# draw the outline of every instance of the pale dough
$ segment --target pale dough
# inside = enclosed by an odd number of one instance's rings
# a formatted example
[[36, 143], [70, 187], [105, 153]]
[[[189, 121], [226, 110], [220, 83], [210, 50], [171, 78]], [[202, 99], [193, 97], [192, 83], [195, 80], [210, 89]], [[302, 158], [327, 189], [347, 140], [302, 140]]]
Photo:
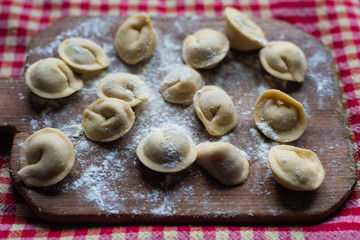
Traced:
[[88, 39], [80, 38], [71, 38], [63, 41], [60, 45], [58, 49], [58, 53], [62, 60], [77, 72], [88, 72], [101, 70], [109, 66], [109, 60], [105, 52], [101, 46], [92, 41]]
[[193, 102], [195, 110], [197, 115], [204, 125], [209, 134], [216, 136], [221, 136], [225, 134], [234, 128], [237, 122], [237, 118], [234, 105], [231, 99], [226, 92], [219, 88], [215, 86], [205, 86], [195, 93]]
[[195, 144], [191, 138], [177, 126], [157, 130], [149, 134], [142, 139], [138, 145], [136, 151], [138, 157], [143, 164], [154, 171], [170, 173], [182, 171], [190, 165], [196, 160], [197, 153]]
[[54, 58], [47, 58], [38, 61], [32, 64], [27, 70], [25, 76], [25, 81], [30, 90], [35, 94], [41, 97], [49, 99], [56, 99], [66, 97], [81, 89], [83, 86], [83, 81], [74, 74], [73, 72], [62, 60]]
[[261, 94], [256, 101], [254, 108], [254, 122], [263, 134], [273, 140], [280, 142], [290, 142], [299, 138], [305, 131], [307, 123], [303, 105], [288, 95], [278, 90], [270, 89]]
[[220, 61], [224, 59], [229, 50], [229, 42], [225, 35], [217, 31], [210, 29], [202, 29], [191, 35], [187, 36], [184, 40], [182, 46], [182, 57], [185, 63], [196, 69], [207, 69], [215, 67]]
[[65, 178], [71, 170], [74, 164], [74, 152], [72, 144], [65, 134], [58, 130], [53, 128], [46, 128], [36, 132], [26, 139], [21, 149], [20, 154], [21, 169], [17, 173], [17, 174], [27, 187], [45, 187], [53, 185], [59, 182]]
[[188, 105], [192, 102], [195, 92], [202, 88], [206, 84], [202, 77], [198, 72], [191, 68], [187, 66], [179, 66], [165, 76], [160, 86], [160, 92], [164, 100], [171, 103]]
[[139, 13], [125, 20], [122, 24], [118, 29], [115, 36], [114, 43], [116, 49], [119, 56], [125, 63], [130, 64], [135, 64], [145, 59], [150, 57], [155, 51], [157, 47], [158, 43], [158, 37], [153, 27], [150, 17], [145, 13]]
[[108, 142], [113, 141], [119, 138], [129, 131], [133, 125], [135, 120], [135, 115], [129, 104], [122, 100], [114, 98], [101, 98], [92, 103], [84, 112], [83, 115], [82, 126], [85, 134], [90, 140], [104, 142]]
[[308, 191], [317, 189], [321, 185], [323, 181], [325, 176], [325, 172], [323, 167], [320, 161], [315, 153], [309, 150], [286, 145], [279, 145], [271, 148], [268, 155], [268, 162], [271, 170], [276, 181], [285, 187], [291, 190], [300, 191]]
[[142, 79], [134, 75], [126, 73], [116, 73], [112, 74], [106, 76], [106, 77], [102, 78], [97, 89], [97, 93], [98, 97], [103, 98], [107, 98], [107, 97], [120, 99], [128, 103], [132, 108], [142, 102], [147, 100], [149, 96], [148, 90], [144, 83]]
[[248, 17], [238, 10], [230, 7], [225, 8], [226, 28], [226, 34], [230, 42], [230, 47], [237, 50], [244, 51], [248, 51], [258, 49], [263, 47], [266, 45], [267, 41], [264, 33], [260, 27]]
[[300, 48], [296, 45], [290, 42], [286, 41], [274, 41], [265, 46], [260, 52], [260, 60], [261, 64], [267, 72], [273, 76], [283, 80], [302, 82], [304, 81], [307, 68], [307, 63], [306, 58], [304, 54]]
[[197, 158], [196, 162], [219, 181], [226, 185], [236, 185], [244, 182], [247, 178], [249, 171], [249, 165], [248, 161], [239, 151], [235, 146], [229, 143], [225, 142], [205, 142], [207, 143], [202, 143], [197, 146]]

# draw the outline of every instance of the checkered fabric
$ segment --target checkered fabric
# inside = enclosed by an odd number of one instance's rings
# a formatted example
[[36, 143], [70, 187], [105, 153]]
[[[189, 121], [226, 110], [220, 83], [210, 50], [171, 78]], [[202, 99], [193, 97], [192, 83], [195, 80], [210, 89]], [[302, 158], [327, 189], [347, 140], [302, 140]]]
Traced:
[[[280, 19], [293, 24], [323, 41], [332, 51], [336, 61], [341, 82], [339, 87], [342, 91], [344, 107], [349, 126], [352, 130], [353, 143], [359, 152], [360, 146], [360, 40], [360, 2], [347, 0], [330, 1], [252, 0], [237, 1], [233, 0], [182, 0], [176, 1], [154, 0], [105, 0], [101, 1], [91, 0], [67, 0], [63, 1], [33, 0], [0, 0], [0, 77], [17, 77], [22, 74], [26, 51], [26, 46], [32, 36], [62, 18], [68, 16], [131, 15], [140, 11], [148, 12], [152, 16], [187, 16], [222, 17], [225, 6], [233, 6], [254, 17]], [[350, 197], [341, 210], [320, 224], [309, 226], [283, 226], [279, 227], [247, 226], [218, 227], [200, 226], [195, 227], [185, 226], [117, 226], [105, 227], [61, 226], [44, 222], [30, 215], [29, 209], [19, 196], [14, 191], [8, 171], [8, 161], [0, 156], [0, 238], [36, 239], [43, 238], [74, 238], [159, 239], [360, 239], [360, 189], [358, 184]]]

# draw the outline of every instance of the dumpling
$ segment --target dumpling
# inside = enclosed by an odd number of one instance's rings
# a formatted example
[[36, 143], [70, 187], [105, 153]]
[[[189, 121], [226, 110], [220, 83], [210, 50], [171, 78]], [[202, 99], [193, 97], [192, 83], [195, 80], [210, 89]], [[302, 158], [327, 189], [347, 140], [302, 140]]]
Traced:
[[155, 51], [157, 47], [158, 43], [158, 37], [152, 25], [150, 17], [145, 13], [139, 13], [125, 20], [122, 24], [118, 29], [115, 36], [114, 44], [116, 49], [119, 56], [125, 63], [130, 64], [135, 64], [151, 56]]
[[264, 135], [275, 141], [282, 142], [290, 142], [296, 140], [304, 133], [307, 123], [305, 113], [302, 104], [286, 94], [278, 90], [271, 89], [264, 92], [259, 96], [255, 104], [254, 111], [254, 120], [257, 126]]
[[261, 64], [267, 72], [273, 76], [283, 80], [294, 81], [303, 83], [307, 69], [307, 63], [306, 58], [304, 54], [300, 48], [296, 45], [290, 42], [284, 41], [275, 41], [270, 43], [260, 51], [260, 60]]
[[229, 143], [223, 142], [205, 142], [207, 143], [202, 143], [197, 146], [197, 158], [196, 162], [219, 181], [226, 185], [234, 185], [239, 184], [245, 181], [248, 175], [249, 171], [249, 165], [248, 161], [239, 151], [235, 146]]
[[234, 49], [242, 51], [246, 51], [253, 50], [261, 48], [265, 46], [267, 42], [265, 35], [261, 28], [249, 18], [238, 10], [228, 7], [225, 9], [226, 27], [226, 34], [230, 42], [230, 47]]
[[97, 89], [97, 93], [98, 97], [103, 98], [115, 98], [120, 99], [128, 103], [132, 107], [133, 107], [144, 101], [148, 100], [148, 90], [143, 81], [138, 77], [134, 75], [126, 73], [116, 73], [107, 76], [102, 79], [101, 80]]
[[187, 66], [180, 66], [175, 69], [165, 76], [160, 86], [160, 92], [164, 100], [171, 103], [188, 105], [192, 102], [195, 92], [202, 88], [206, 84], [202, 77], [198, 72], [191, 68]]
[[82, 38], [71, 38], [63, 41], [60, 45], [58, 49], [58, 53], [61, 59], [72, 68], [77, 72], [88, 72], [101, 70], [109, 66], [109, 60], [105, 52], [101, 46], [90, 40]]
[[193, 102], [196, 113], [199, 118], [202, 122], [206, 128], [209, 134], [216, 136], [221, 136], [225, 134], [235, 127], [237, 121], [237, 117], [235, 112], [235, 108], [231, 99], [226, 92], [219, 88], [215, 86], [206, 86], [201, 89], [195, 93]]
[[76, 76], [73, 72], [64, 62], [59, 59], [53, 58], [47, 58], [38, 61], [32, 64], [27, 70], [25, 76], [25, 81], [30, 90], [35, 94], [41, 97], [49, 99], [53, 99], [62, 98], [70, 95], [79, 90], [83, 87], [83, 81]]
[[27, 187], [45, 187], [53, 185], [59, 182], [65, 178], [71, 170], [74, 164], [74, 154], [73, 145], [65, 134], [58, 130], [53, 128], [46, 128], [36, 132], [26, 139], [21, 149], [20, 154], [21, 169], [17, 173], [17, 174]]
[[283, 186], [291, 190], [300, 191], [308, 191], [317, 189], [321, 185], [323, 181], [325, 176], [325, 172], [323, 167], [320, 161], [315, 153], [309, 150], [286, 145], [279, 145], [271, 148], [268, 157], [268, 162], [271, 170], [276, 181]]
[[210, 29], [203, 29], [196, 32], [195, 34], [187, 36], [184, 40], [182, 46], [182, 57], [185, 63], [196, 69], [207, 69], [215, 67], [220, 61], [224, 59], [229, 49], [229, 42], [227, 38], [221, 33], [217, 31]]
[[177, 126], [157, 130], [152, 132], [143, 138], [138, 145], [136, 151], [137, 155], [142, 163], [149, 168], [155, 171], [160, 172], [171, 173], [178, 172], [185, 169], [195, 161], [197, 155], [196, 150], [196, 146], [192, 139]]
[[122, 100], [114, 98], [102, 98], [97, 100], [87, 107], [83, 114], [82, 126], [85, 134], [90, 140], [104, 142], [108, 142], [113, 141], [119, 138], [129, 131], [133, 125], [135, 120], [135, 115], [129, 104]]

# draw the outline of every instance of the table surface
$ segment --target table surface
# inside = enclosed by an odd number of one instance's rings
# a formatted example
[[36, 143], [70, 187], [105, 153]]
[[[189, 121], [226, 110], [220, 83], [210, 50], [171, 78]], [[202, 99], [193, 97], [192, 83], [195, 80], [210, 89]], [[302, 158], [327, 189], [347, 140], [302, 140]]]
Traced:
[[[26, 47], [31, 37], [63, 17], [70, 16], [125, 16], [132, 15], [140, 11], [148, 12], [152, 16], [184, 16], [223, 17], [223, 11], [226, 6], [232, 6], [241, 10], [246, 14], [253, 17], [280, 19], [293, 24], [319, 39], [330, 48], [335, 59], [339, 77], [339, 88], [342, 92], [344, 109], [354, 146], [359, 153], [360, 135], [360, 110], [359, 105], [360, 73], [360, 36], [359, 32], [360, 4], [356, 1], [304, 1], [297, 3], [290, 1], [271, 1], [267, 0], [249, 1], [210, 1], [206, 0], [188, 1], [104, 1], [100, 4], [89, 1], [63, 1], [59, 2], [41, 1], [30, 2], [3, 0], [0, 6], [0, 77], [18, 77], [23, 75], [23, 70], [26, 54]], [[360, 197], [359, 184], [355, 189], [341, 210], [322, 222], [315, 225], [301, 226], [238, 226], [143, 226], [105, 225], [99, 226], [85, 225], [58, 225], [44, 222], [34, 217], [27, 206], [14, 190], [9, 176], [8, 163], [9, 146], [6, 133], [0, 131], [0, 238], [13, 237], [21, 238], [68, 237], [96, 237], [128, 239], [160, 239], [164, 238], [181, 239], [195, 238], [200, 239], [221, 239], [225, 238], [236, 239], [263, 239], [270, 238], [289, 239], [315, 238], [332, 239], [336, 238], [351, 239], [360, 239]], [[0, 100], [0, 106], [5, 103]]]

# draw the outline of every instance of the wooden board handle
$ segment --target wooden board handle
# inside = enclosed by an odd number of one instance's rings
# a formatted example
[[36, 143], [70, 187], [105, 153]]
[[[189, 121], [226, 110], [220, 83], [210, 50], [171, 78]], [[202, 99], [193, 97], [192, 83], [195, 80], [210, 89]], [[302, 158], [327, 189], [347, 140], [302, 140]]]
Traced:
[[1, 98], [0, 103], [0, 154], [1, 157], [8, 157], [10, 154], [13, 142], [14, 136], [19, 129], [24, 129], [25, 124], [24, 123], [25, 115], [24, 117], [23, 111], [26, 105], [25, 102], [21, 102], [26, 99], [23, 98], [25, 91], [27, 91], [26, 86], [23, 82], [23, 78], [0, 78], [0, 94]]
[[13, 144], [13, 141], [16, 130], [15, 126], [9, 125], [0, 125], [0, 157], [6, 157], [10, 156], [11, 149]]
[[29, 119], [28, 119], [31, 114], [31, 108], [29, 108], [29, 99], [32, 94], [29, 94], [29, 90], [26, 85], [23, 76], [19, 78], [0, 78], [0, 94], [1, 98], [0, 105], [0, 135], [14, 135], [15, 132], [23, 132], [25, 131], [30, 132]]

